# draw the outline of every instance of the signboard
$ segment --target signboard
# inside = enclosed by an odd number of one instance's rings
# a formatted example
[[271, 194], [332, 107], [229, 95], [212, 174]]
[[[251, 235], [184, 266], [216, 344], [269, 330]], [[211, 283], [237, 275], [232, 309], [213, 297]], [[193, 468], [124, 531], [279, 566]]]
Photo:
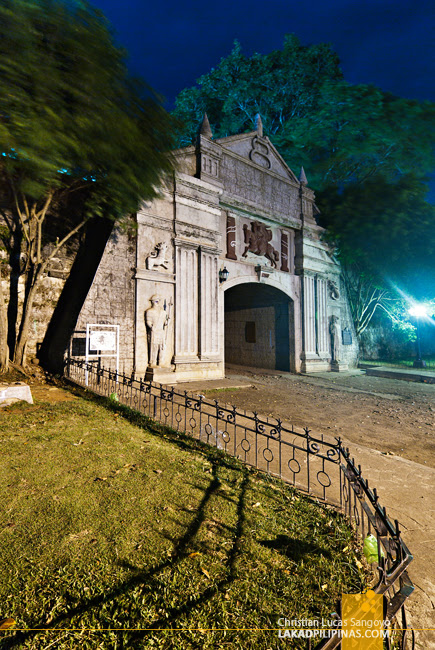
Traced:
[[98, 351], [116, 351], [117, 347], [117, 342], [116, 331], [99, 330], [92, 330], [89, 334], [89, 350]]
[[[85, 353], [86, 363], [95, 358], [99, 363], [100, 359], [110, 357], [115, 358], [116, 366], [116, 373], [119, 373], [119, 335], [120, 325], [95, 324], [86, 324], [86, 348]], [[88, 386], [88, 371], [86, 368], [85, 375], [85, 382]]]

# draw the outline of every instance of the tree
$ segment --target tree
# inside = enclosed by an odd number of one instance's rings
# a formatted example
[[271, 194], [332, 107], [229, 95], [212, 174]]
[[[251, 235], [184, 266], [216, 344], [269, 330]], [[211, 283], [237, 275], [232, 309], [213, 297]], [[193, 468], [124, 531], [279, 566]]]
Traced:
[[[52, 258], [71, 242], [90, 220], [103, 217], [115, 220], [136, 210], [140, 201], [155, 196], [162, 175], [172, 169], [168, 152], [172, 145], [172, 121], [146, 86], [127, 74], [124, 52], [116, 46], [104, 16], [85, 1], [64, 3], [60, 0], [2, 0], [0, 8], [0, 207], [4, 225], [1, 231], [1, 239], [8, 256], [10, 289], [8, 312], [8, 339], [11, 358], [18, 364], [24, 364], [32, 306], [38, 286]], [[24, 298], [22, 307], [17, 307], [18, 278], [24, 279]]]
[[215, 137], [222, 137], [255, 129], [255, 115], [260, 112], [265, 130], [271, 137], [275, 136], [287, 121], [302, 116], [311, 110], [315, 104], [322, 83], [327, 80], [338, 80], [342, 78], [337, 56], [328, 45], [302, 46], [295, 35], [290, 35], [285, 38], [283, 50], [277, 50], [265, 56], [257, 53], [250, 57], [243, 55], [240, 43], [236, 41], [232, 52], [207, 74], [198, 79], [197, 86], [181, 91], [177, 98], [174, 114], [183, 126], [179, 134], [179, 145], [184, 146], [192, 143], [205, 111], [207, 112]]
[[323, 215], [327, 215], [324, 224], [327, 228], [328, 238], [334, 242], [341, 265], [356, 331], [359, 335], [366, 329], [377, 310], [383, 310], [396, 323], [404, 319], [397, 314], [414, 300], [430, 299], [433, 295], [435, 268], [435, 207], [426, 201], [426, 185], [412, 175], [403, 176], [395, 183], [388, 182], [382, 174], [370, 178], [363, 183], [349, 185], [342, 190], [332, 187], [322, 193], [320, 203]]
[[7, 371], [9, 367], [9, 358], [7, 344], [7, 316], [4, 299], [3, 292], [1, 273], [1, 266], [0, 269], [0, 374]]
[[328, 45], [302, 46], [295, 36], [287, 36], [282, 49], [266, 55], [244, 56], [237, 41], [229, 56], [221, 60], [218, 66], [199, 79], [195, 87], [183, 90], [177, 98], [174, 114], [185, 125], [179, 135], [179, 145], [190, 144], [203, 114], [207, 112], [215, 138], [255, 130], [255, 115], [260, 112], [265, 131], [290, 167], [296, 171], [303, 165], [322, 212], [322, 224], [336, 243], [336, 253], [341, 262], [357, 333], [363, 332], [377, 309], [387, 309], [394, 298], [390, 277], [405, 245], [409, 259], [419, 260], [414, 267], [433, 277], [434, 267], [431, 260], [433, 236], [430, 225], [434, 209], [425, 201], [427, 178], [434, 168], [435, 104], [398, 98], [371, 85], [351, 85], [343, 79], [337, 56]]
[[392, 185], [405, 175], [412, 174], [422, 179], [432, 171], [434, 163], [434, 150], [433, 146], [435, 107], [429, 102], [419, 102], [396, 97], [373, 86], [349, 84], [343, 80], [335, 81], [327, 80], [320, 89], [315, 107], [312, 111], [285, 123], [275, 142], [293, 165], [302, 164], [315, 190], [319, 193], [332, 186], [337, 188], [364, 183], [373, 177], [382, 177]]
[[214, 136], [218, 138], [255, 129], [255, 117], [260, 113], [265, 131], [291, 168], [304, 167], [312, 187], [318, 192], [332, 185], [339, 187], [360, 182], [380, 174], [393, 183], [404, 174], [413, 173], [422, 179], [433, 170], [434, 160], [433, 143], [435, 108], [431, 102], [419, 102], [396, 97], [371, 85], [351, 85], [342, 78], [338, 57], [328, 44], [302, 46], [295, 35], [285, 37], [283, 48], [266, 55], [256, 54], [245, 57], [237, 40], [232, 52], [208, 73], [199, 78], [196, 86], [183, 90], [176, 99], [174, 114], [183, 125], [179, 135], [180, 147], [192, 143], [205, 111], [208, 116]]

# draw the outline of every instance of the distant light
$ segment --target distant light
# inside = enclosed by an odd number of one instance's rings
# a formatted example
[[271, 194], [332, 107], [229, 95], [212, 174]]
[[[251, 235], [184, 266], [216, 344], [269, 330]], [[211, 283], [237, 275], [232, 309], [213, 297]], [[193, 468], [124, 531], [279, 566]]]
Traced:
[[412, 316], [419, 318], [427, 316], [427, 309], [425, 305], [421, 304], [417, 304], [412, 306], [412, 307], [408, 309], [408, 313]]

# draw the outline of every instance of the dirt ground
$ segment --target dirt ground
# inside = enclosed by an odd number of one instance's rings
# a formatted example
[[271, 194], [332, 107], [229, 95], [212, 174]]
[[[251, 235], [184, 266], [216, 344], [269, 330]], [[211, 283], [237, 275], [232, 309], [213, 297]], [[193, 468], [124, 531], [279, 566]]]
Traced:
[[40, 368], [29, 369], [28, 375], [14, 370], [0, 376], [1, 383], [12, 385], [19, 382], [27, 384], [30, 388], [34, 402], [41, 402], [56, 403], [60, 401], [70, 401], [78, 398], [69, 391], [64, 389], [62, 382], [58, 380], [54, 380], [46, 375]]
[[234, 367], [227, 372], [227, 376], [232, 379], [239, 377], [252, 382], [252, 387], [226, 391], [207, 391], [207, 395], [244, 409], [255, 411], [262, 415], [278, 417], [297, 426], [309, 427], [313, 432], [342, 437], [345, 443], [354, 443], [366, 446], [386, 454], [394, 454], [428, 466], [435, 467], [435, 385], [365, 376], [364, 371], [334, 375], [297, 376], [286, 373], [276, 376], [272, 372], [252, 371]]

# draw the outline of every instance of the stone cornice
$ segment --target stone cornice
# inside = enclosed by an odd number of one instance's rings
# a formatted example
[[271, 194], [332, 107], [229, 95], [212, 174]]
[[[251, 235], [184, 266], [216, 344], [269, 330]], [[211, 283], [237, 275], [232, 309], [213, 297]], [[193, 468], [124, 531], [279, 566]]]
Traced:
[[173, 241], [175, 247], [178, 248], [183, 248], [187, 249], [198, 250], [200, 246], [200, 242], [193, 242], [190, 240], [184, 239], [179, 237], [175, 237]]
[[214, 184], [208, 182], [180, 172], [177, 172], [175, 179], [175, 191], [177, 194], [179, 184], [183, 186], [189, 187], [197, 191], [200, 191], [211, 195], [218, 196], [222, 194], [222, 189]]
[[186, 193], [176, 191], [175, 194], [177, 204], [181, 204], [185, 205], [189, 207], [196, 208], [200, 205], [201, 206], [206, 206], [207, 211], [214, 214], [220, 214], [220, 206], [215, 202], [207, 201], [206, 199], [202, 199], [195, 197], [193, 197]]
[[151, 212], [147, 212], [143, 209], [137, 216], [137, 222], [139, 225], [155, 227], [156, 228], [160, 228], [163, 230], [173, 232], [173, 218], [162, 217]]
[[256, 204], [246, 199], [237, 199], [232, 195], [223, 194], [220, 203], [222, 209], [232, 212], [234, 216], [253, 219], [257, 218], [264, 219], [280, 227], [295, 230], [299, 230], [302, 228], [302, 224], [301, 220], [293, 217], [286, 217], [272, 213], [262, 209]]
[[136, 279], [167, 283], [175, 284], [175, 275], [172, 273], [165, 273], [161, 271], [143, 269], [137, 268], [135, 276]]
[[199, 248], [201, 252], [218, 256], [222, 253], [223, 253], [223, 250], [215, 246], [211, 246], [206, 244], [201, 243], [198, 247]]

